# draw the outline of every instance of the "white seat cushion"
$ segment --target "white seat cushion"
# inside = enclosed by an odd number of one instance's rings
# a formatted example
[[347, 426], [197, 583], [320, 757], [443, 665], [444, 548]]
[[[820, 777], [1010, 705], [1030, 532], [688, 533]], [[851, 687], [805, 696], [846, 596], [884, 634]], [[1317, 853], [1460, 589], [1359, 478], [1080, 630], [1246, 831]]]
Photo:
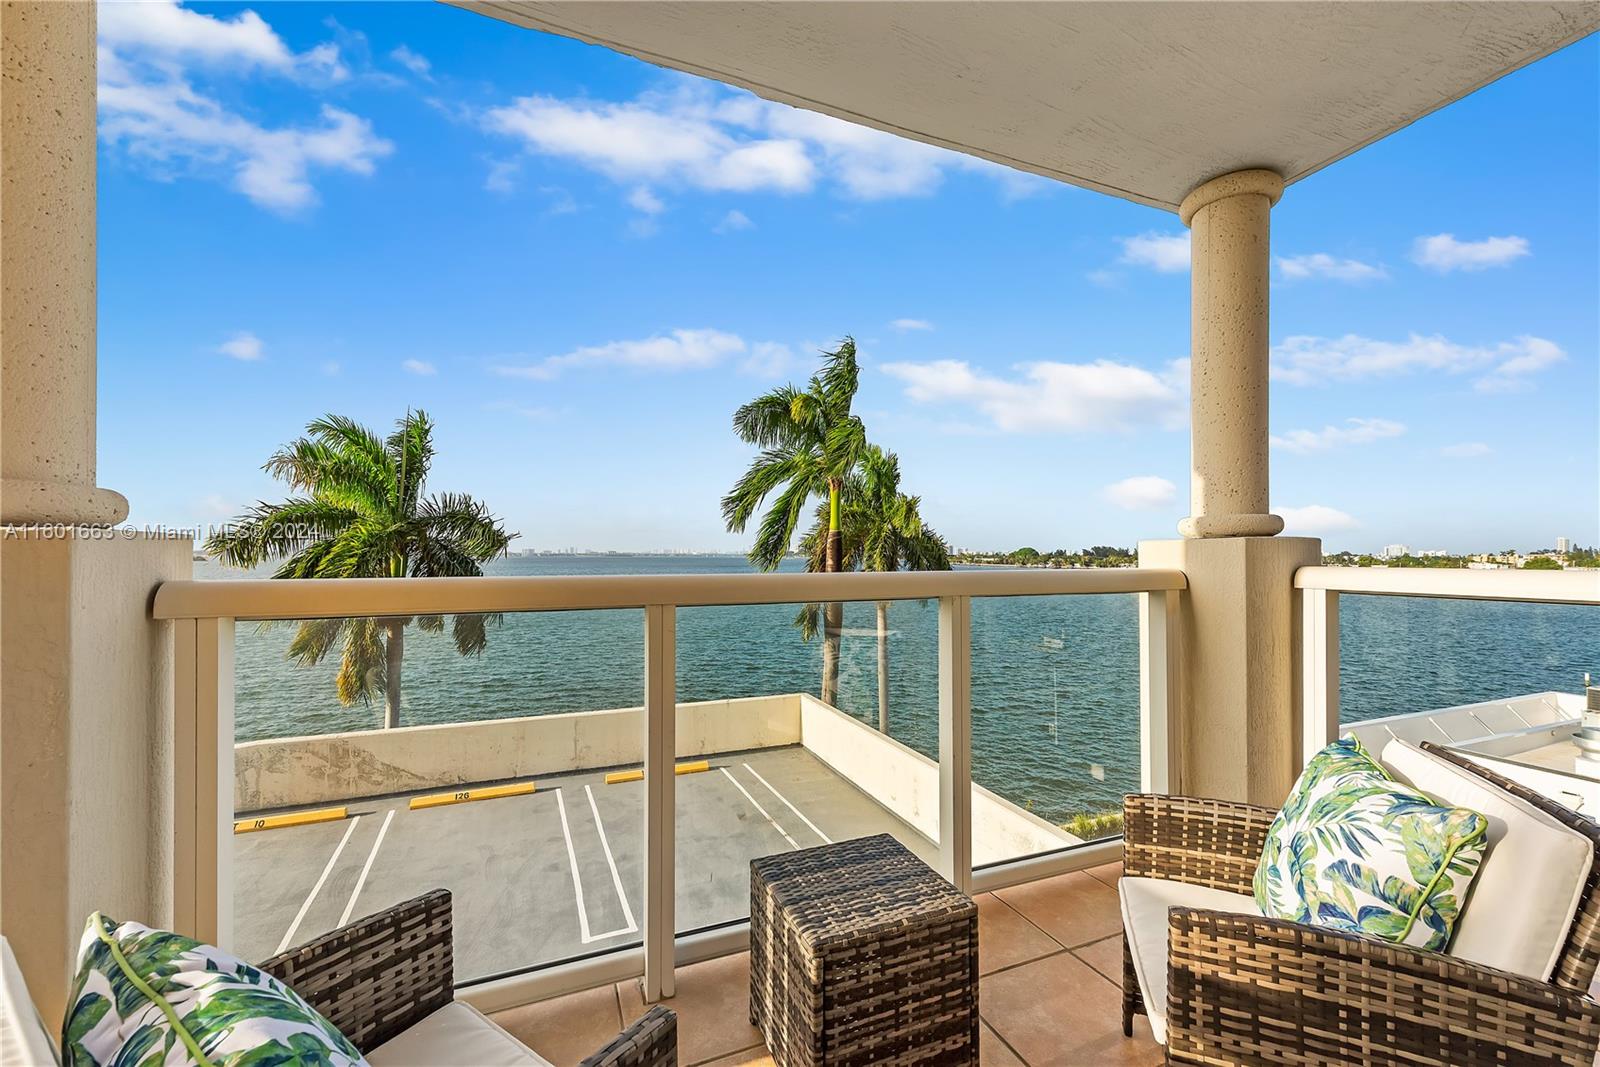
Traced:
[[1163, 879], [1139, 877], [1124, 877], [1118, 880], [1124, 930], [1153, 1036], [1158, 1043], [1165, 1044], [1169, 922], [1169, 911], [1176, 906], [1252, 915], [1260, 914], [1253, 896]]
[[1475, 774], [1397, 738], [1385, 746], [1379, 759], [1392, 774], [1439, 802], [1480, 812], [1488, 818], [1488, 849], [1446, 951], [1453, 956], [1543, 981], [1550, 979], [1574, 918], [1595, 857], [1593, 842], [1546, 813]]
[[469, 1004], [455, 1000], [371, 1052], [366, 1057], [370, 1067], [531, 1067], [551, 1067], [548, 1061], [535, 1054], [510, 1034]]
[[52, 1067], [59, 1062], [53, 1042], [32, 1002], [19, 966], [7, 941], [0, 936], [0, 1064], [39, 1067]]

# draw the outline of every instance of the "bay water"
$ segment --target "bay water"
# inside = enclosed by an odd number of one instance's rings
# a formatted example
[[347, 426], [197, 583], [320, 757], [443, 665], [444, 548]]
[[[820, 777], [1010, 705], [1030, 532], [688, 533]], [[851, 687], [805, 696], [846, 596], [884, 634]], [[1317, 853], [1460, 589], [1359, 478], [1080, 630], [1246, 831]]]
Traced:
[[[972, 607], [973, 764], [975, 781], [1056, 823], [1078, 814], [1115, 810], [1139, 779], [1138, 617], [1135, 595], [977, 598]], [[1580, 691], [1585, 670], [1600, 676], [1600, 608], [1344, 595], [1340, 605], [1342, 717], [1354, 721], [1547, 690]], [[638, 610], [510, 614], [494, 627], [484, 654], [461, 658], [445, 634], [407, 630], [402, 713], [404, 726], [639, 706], [643, 699], [643, 618]], [[677, 620], [677, 694], [680, 702], [801, 692], [819, 693], [822, 642], [805, 642], [793, 622], [800, 604], [681, 609]], [[236, 739], [241, 741], [382, 727], [381, 703], [342, 707], [334, 693], [337, 653], [317, 666], [301, 667], [286, 657], [296, 624], [239, 623], [236, 638]], [[891, 604], [889, 647], [890, 735], [927, 756], [937, 759], [937, 602], [908, 601]], [[485, 568], [494, 575], [725, 574], [751, 571], [743, 556], [545, 555], [499, 559]], [[842, 711], [876, 727], [878, 720], [876, 604], [846, 604], [837, 702]], [[195, 565], [198, 578], [240, 577], [241, 573], [206, 561]], [[788, 560], [781, 570], [802, 570], [800, 560]]]

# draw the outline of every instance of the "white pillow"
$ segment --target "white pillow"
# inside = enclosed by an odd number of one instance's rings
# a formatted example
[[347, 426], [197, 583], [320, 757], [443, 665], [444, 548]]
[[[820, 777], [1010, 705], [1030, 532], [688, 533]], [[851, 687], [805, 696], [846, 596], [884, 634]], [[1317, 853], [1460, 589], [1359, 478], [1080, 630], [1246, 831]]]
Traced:
[[1596, 855], [1592, 841], [1548, 814], [1467, 770], [1396, 738], [1385, 746], [1379, 759], [1393, 774], [1439, 802], [1474, 810], [1488, 817], [1488, 848], [1447, 950], [1450, 955], [1546, 982], [1550, 979], [1571, 926]]

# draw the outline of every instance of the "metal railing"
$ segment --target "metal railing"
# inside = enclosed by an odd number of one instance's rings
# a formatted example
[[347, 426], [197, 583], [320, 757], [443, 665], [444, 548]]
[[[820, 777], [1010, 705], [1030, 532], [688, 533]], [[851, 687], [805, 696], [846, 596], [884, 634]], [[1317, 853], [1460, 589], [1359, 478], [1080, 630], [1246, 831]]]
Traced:
[[1170, 688], [1173, 684], [1177, 601], [1187, 582], [1181, 570], [1136, 569], [1032, 570], [766, 575], [511, 577], [313, 581], [237, 580], [168, 582], [157, 591], [152, 614], [175, 623], [174, 911], [176, 929], [206, 941], [227, 945], [231, 935], [232, 891], [228, 861], [233, 815], [233, 643], [235, 621], [627, 609], [642, 610], [644, 618], [644, 895], [642, 947], [497, 982], [472, 994], [481, 1007], [498, 1008], [641, 973], [648, 1001], [673, 995], [675, 965], [740, 949], [747, 925], [709, 935], [677, 935], [674, 920], [674, 880], [676, 611], [681, 607], [905, 600], [938, 600], [939, 866], [942, 874], [965, 891], [983, 891], [1116, 859], [1121, 847], [1116, 838], [972, 871], [971, 602], [973, 598], [1102, 594], [1139, 594], [1141, 789], [1165, 792], [1172, 775]]
[[1600, 605], [1600, 571], [1519, 571], [1450, 569], [1330, 567], [1300, 567], [1294, 578], [1299, 634], [1299, 704], [1302, 756], [1306, 761], [1338, 736], [1340, 721], [1339, 596], [1347, 594], [1570, 605]]

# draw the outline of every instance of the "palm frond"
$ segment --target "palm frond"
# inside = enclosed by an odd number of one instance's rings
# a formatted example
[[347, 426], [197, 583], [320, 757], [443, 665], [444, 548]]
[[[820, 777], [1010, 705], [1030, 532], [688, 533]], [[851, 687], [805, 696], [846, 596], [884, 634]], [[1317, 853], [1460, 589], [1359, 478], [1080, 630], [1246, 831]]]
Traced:
[[838, 415], [848, 413], [859, 384], [859, 370], [855, 343], [852, 336], [846, 335], [833, 352], [824, 352], [824, 365], [818, 376], [822, 391], [830, 408]]
[[458, 653], [464, 656], [473, 656], [481, 654], [487, 646], [489, 626], [499, 627], [503, 621], [503, 615], [496, 614], [467, 614], [454, 616], [452, 622], [452, 637]]
[[775, 571], [792, 544], [795, 532], [808, 500], [813, 494], [814, 485], [810, 481], [796, 478], [786, 485], [766, 513], [759, 527], [755, 541], [747, 556], [751, 562], [764, 571]]
[[743, 532], [749, 520], [769, 494], [785, 483], [804, 482], [812, 492], [822, 491], [825, 487], [816, 464], [815, 454], [809, 450], [791, 451], [767, 449], [758, 456], [721, 502], [722, 511], [728, 531], [738, 533]]
[[397, 471], [399, 510], [402, 514], [411, 514], [417, 509], [434, 454], [432, 439], [433, 424], [424, 411], [417, 410], [398, 422], [395, 430], [386, 441], [385, 446]]
[[733, 427], [737, 436], [747, 443], [765, 449], [780, 448], [792, 442], [797, 430], [791, 415], [792, 407], [797, 391], [792, 385], [785, 385], [756, 398], [738, 408], [733, 417]]
[[230, 566], [250, 568], [272, 559], [297, 553], [320, 540], [337, 535], [358, 518], [355, 513], [316, 499], [292, 498], [279, 504], [259, 502], [233, 523], [208, 537], [205, 546], [207, 553], [221, 559]]
[[[423, 542], [447, 544], [457, 553], [477, 563], [485, 562], [504, 554], [514, 536], [506, 531], [502, 523], [492, 515], [486, 505], [465, 494], [443, 493], [424, 498], [416, 506], [416, 528]], [[475, 566], [471, 571], [456, 571], [439, 574], [428, 573], [420, 576], [443, 576], [481, 573]]]
[[344, 618], [307, 620], [300, 623], [287, 651], [287, 656], [303, 666], [318, 664], [342, 639], [353, 620]]
[[382, 619], [363, 618], [349, 620], [340, 668], [335, 680], [336, 691], [342, 706], [352, 706], [359, 700], [365, 704], [386, 691], [386, 641]]

